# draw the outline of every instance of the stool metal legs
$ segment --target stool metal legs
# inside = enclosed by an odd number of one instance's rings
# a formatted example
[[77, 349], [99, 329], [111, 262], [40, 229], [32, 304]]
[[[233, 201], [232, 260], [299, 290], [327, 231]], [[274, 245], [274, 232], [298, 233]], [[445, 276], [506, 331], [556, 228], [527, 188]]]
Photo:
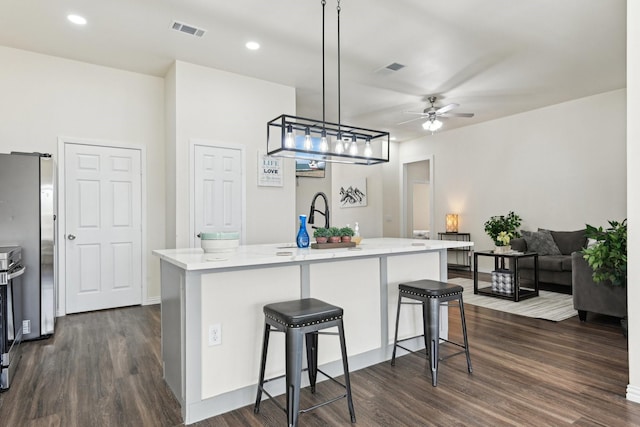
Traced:
[[355, 413], [352, 398], [347, 354], [345, 335], [344, 336], [343, 322], [339, 320], [338, 326], [342, 357], [346, 392], [346, 396], [348, 404], [349, 414], [350, 412], [351, 423], [355, 423], [356, 421]]
[[307, 357], [308, 376], [310, 385], [311, 392], [315, 394], [315, 389], [317, 377], [317, 362], [318, 334], [315, 332], [305, 334]]
[[399, 324], [400, 312], [402, 302], [402, 295], [400, 294], [399, 293], [398, 300], [396, 316], [396, 323], [394, 339], [394, 343], [392, 355], [391, 366], [395, 366], [396, 351], [398, 344], [398, 329]]
[[287, 328], [286, 333], [286, 382], [287, 386], [286, 395], [287, 402], [286, 409], [289, 426], [297, 426], [300, 407], [300, 392], [302, 364], [303, 336], [297, 329]]
[[257, 394], [256, 400], [254, 408], [254, 413], [258, 413], [261, 400], [262, 396], [262, 384], [264, 384], [267, 351], [271, 326], [267, 323], [265, 323], [265, 329], [263, 337], [263, 346], [260, 366], [260, 370]]
[[440, 313], [439, 314], [440, 305], [438, 300], [434, 298], [430, 298], [427, 303], [423, 302], [423, 325], [425, 344], [429, 357], [429, 363], [431, 371], [432, 381], [433, 387], [437, 386], [437, 373], [439, 358], [439, 335]]
[[265, 370], [270, 332], [278, 330], [287, 334], [285, 339], [286, 367], [285, 379], [286, 385], [286, 408], [282, 407], [278, 402], [274, 401], [287, 415], [288, 426], [293, 427], [298, 425], [299, 414], [332, 402], [339, 399], [346, 397], [352, 424], [356, 422], [355, 413], [352, 398], [346, 344], [342, 319], [334, 320], [333, 326], [337, 326], [340, 343], [344, 374], [345, 388], [346, 394], [341, 396], [307, 409], [300, 410], [300, 396], [303, 346], [303, 338], [306, 343], [307, 367], [311, 391], [315, 393], [317, 374], [319, 372], [336, 382], [317, 368], [318, 356], [318, 331], [305, 332], [304, 328], [273, 328], [269, 323], [265, 323], [265, 328], [258, 386], [254, 412], [258, 414], [263, 391], [271, 398], [270, 394], [264, 390], [264, 383], [271, 380], [265, 380]]
[[[464, 348], [467, 362], [468, 372], [472, 374], [472, 368], [469, 350], [468, 340], [462, 295], [456, 295], [455, 298], [420, 298], [423, 311], [423, 334], [426, 352], [429, 359], [429, 363], [432, 379], [432, 385], [437, 387], [437, 379], [438, 365], [440, 360], [439, 355], [439, 344], [440, 340], [459, 346]], [[457, 300], [460, 312], [462, 331], [465, 345], [461, 345], [439, 337], [440, 319], [440, 307], [442, 302], [447, 303], [452, 300]], [[396, 352], [398, 346], [407, 351], [411, 352], [413, 351], [402, 346], [397, 342], [412, 339], [408, 338], [398, 340], [399, 321], [403, 295], [400, 293], [398, 297], [398, 304], [396, 316], [396, 327], [391, 361], [391, 365], [395, 367]], [[416, 302], [403, 304], [420, 304]], [[456, 353], [448, 357], [450, 357], [460, 353]]]
[[467, 363], [469, 373], [472, 373], [472, 366], [470, 357], [468, 341], [464, 308], [462, 294], [459, 300], [459, 308], [461, 317], [462, 329], [464, 341], [464, 345]]

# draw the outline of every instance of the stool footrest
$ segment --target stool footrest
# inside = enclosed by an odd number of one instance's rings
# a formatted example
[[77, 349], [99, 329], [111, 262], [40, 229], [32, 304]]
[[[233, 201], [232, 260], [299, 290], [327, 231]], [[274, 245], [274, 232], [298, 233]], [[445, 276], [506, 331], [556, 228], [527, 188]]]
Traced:
[[321, 407], [335, 402], [343, 398], [344, 398], [348, 397], [347, 396], [346, 392], [345, 394], [341, 395], [318, 404], [305, 409], [301, 409], [300, 408], [299, 413], [305, 413]]
[[[277, 406], [286, 413], [287, 412], [286, 408], [281, 405], [264, 387], [263, 385], [269, 382], [284, 378], [287, 376], [284, 374], [279, 376], [264, 380], [262, 385], [258, 384], [259, 389]], [[338, 396], [304, 409], [300, 409], [298, 412], [302, 414], [334, 402], [343, 398], [347, 397], [346, 392], [345, 394]], [[344, 388], [346, 391], [346, 385], [340, 382], [331, 376], [319, 369], [317, 369], [317, 372], [322, 374], [328, 379]], [[304, 368], [301, 372], [308, 371], [308, 368]]]

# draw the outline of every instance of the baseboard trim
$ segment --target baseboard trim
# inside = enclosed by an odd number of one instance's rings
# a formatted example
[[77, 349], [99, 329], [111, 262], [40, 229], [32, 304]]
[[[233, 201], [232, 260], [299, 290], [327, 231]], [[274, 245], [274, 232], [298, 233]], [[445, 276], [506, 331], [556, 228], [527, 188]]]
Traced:
[[640, 403], [640, 386], [637, 386], [629, 384], [627, 387], [626, 394], [626, 398], [631, 401], [638, 403]]
[[161, 302], [161, 297], [159, 296], [155, 297], [147, 298], [143, 301], [142, 305], [151, 305], [160, 304]]

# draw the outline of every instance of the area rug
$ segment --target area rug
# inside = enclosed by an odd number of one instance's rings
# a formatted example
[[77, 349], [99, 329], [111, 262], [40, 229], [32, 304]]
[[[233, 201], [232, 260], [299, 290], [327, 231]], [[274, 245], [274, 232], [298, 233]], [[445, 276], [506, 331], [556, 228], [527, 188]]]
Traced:
[[[558, 322], [577, 315], [577, 311], [573, 307], [573, 302], [572, 295], [546, 291], [540, 291], [539, 296], [517, 302], [510, 301], [505, 299], [473, 294], [473, 279], [457, 278], [451, 278], [449, 282], [463, 286], [465, 290], [463, 296], [464, 303], [524, 316], [543, 319]], [[490, 283], [479, 281], [479, 288], [490, 286]]]

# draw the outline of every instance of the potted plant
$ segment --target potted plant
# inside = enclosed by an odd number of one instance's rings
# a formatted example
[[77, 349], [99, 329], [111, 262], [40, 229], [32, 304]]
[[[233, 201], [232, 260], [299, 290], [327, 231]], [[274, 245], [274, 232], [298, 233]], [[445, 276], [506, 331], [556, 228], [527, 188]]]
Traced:
[[[594, 283], [602, 283], [608, 286], [615, 286], [625, 287], [627, 283], [627, 218], [621, 222], [613, 221], [608, 221], [609, 226], [606, 230], [601, 227], [597, 228], [587, 224], [586, 227], [586, 237], [595, 241], [582, 251], [584, 258], [592, 269], [594, 274], [592, 275]], [[627, 319], [625, 315], [621, 322], [625, 336], [627, 329]]]
[[337, 243], [341, 241], [341, 229], [337, 227], [330, 227], [328, 230], [329, 234], [329, 238], [328, 239], [330, 243]]
[[322, 243], [326, 243], [328, 239], [330, 234], [329, 229], [325, 228], [317, 228], [316, 230], [315, 228], [313, 235], [316, 239], [316, 242], [320, 244]]
[[341, 239], [341, 241], [345, 243], [351, 242], [351, 239], [354, 235], [354, 231], [352, 228], [348, 227], [344, 227], [340, 229]]
[[520, 237], [520, 234], [517, 230], [521, 223], [521, 217], [512, 211], [510, 211], [507, 215], [493, 216], [485, 222], [484, 227], [485, 231], [493, 241], [496, 247], [495, 252], [501, 253], [510, 251], [510, 242], [512, 238]]

